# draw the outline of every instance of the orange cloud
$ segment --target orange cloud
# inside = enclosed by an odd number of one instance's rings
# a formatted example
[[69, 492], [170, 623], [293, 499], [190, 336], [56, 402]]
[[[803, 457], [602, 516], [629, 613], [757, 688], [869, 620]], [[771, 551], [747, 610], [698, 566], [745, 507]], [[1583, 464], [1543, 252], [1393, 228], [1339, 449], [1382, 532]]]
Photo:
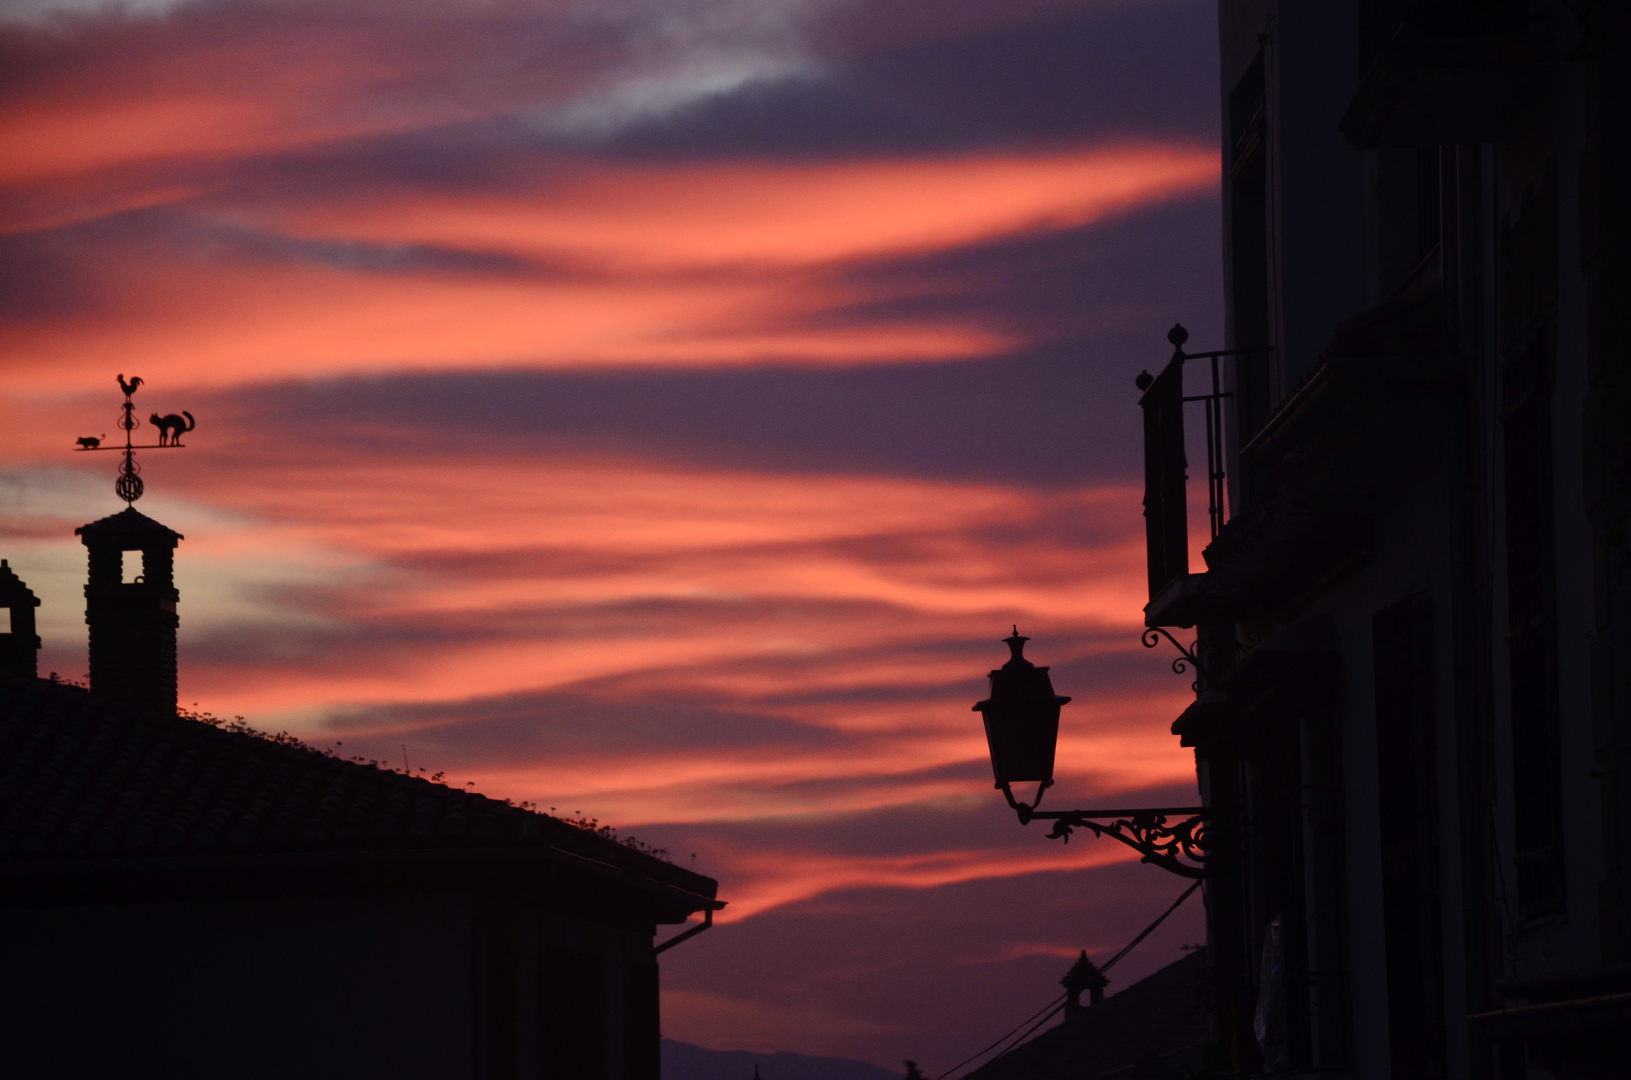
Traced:
[[[894, 478], [811, 476], [792, 484], [777, 474], [687, 471], [630, 462], [509, 462], [480, 458], [408, 465], [330, 461], [288, 473], [273, 465], [211, 495], [212, 501], [243, 516], [295, 525], [311, 546], [338, 552], [376, 580], [358, 594], [351, 616], [403, 620], [488, 615], [521, 608], [613, 604], [635, 597], [880, 605], [934, 621], [996, 611], [1016, 618], [1133, 627], [1138, 616], [1137, 540], [1086, 551], [1039, 539], [1018, 547], [975, 542], [967, 533], [991, 521], [1025, 522], [1050, 513], [1133, 504], [1134, 493], [1119, 487], [1040, 493], [987, 485]], [[229, 680], [244, 707], [281, 710], [333, 699], [398, 701], [458, 698], [476, 684], [494, 693], [593, 678], [628, 664], [677, 666], [756, 651], [827, 650], [836, 644], [826, 630], [792, 625], [782, 641], [748, 626], [674, 638], [668, 627], [623, 632], [614, 650], [595, 640], [450, 643], [437, 657], [419, 654], [376, 670], [308, 671], [269, 699], [238, 673]], [[528, 551], [507, 573], [417, 575], [404, 567], [451, 551], [467, 557]], [[903, 534], [921, 538], [910, 559], [879, 560], [848, 543]], [[887, 622], [837, 629], [851, 647], [899, 631]], [[227, 533], [231, 560], [251, 564], [244, 536]], [[188, 545], [195, 559], [214, 557], [207, 532]], [[425, 513], [425, 508], [454, 505], [458, 514]], [[584, 573], [585, 556], [604, 569]]]
[[1021, 231], [1078, 227], [1112, 213], [1205, 189], [1218, 181], [1216, 148], [1163, 143], [1130, 144], [1079, 149], [945, 158], [782, 164], [738, 162], [672, 166], [615, 166], [564, 161], [549, 163], [532, 189], [459, 198], [432, 195], [322, 203], [266, 216], [268, 224], [306, 238], [339, 238], [383, 243], [434, 243], [574, 259], [623, 271], [679, 267], [804, 265], [939, 249]]
[[[811, 853], [781, 853], [756, 849], [752, 853], [753, 877], [738, 877], [730, 909], [720, 917], [732, 922], [777, 907], [841, 889], [873, 887], [926, 888], [989, 877], [1013, 877], [1047, 870], [1076, 870], [1132, 860], [1138, 857], [1121, 846], [1108, 843], [1091, 847], [1059, 844], [1017, 843], [1005, 849], [973, 851], [942, 849], [904, 856], [868, 857], [848, 853], [824, 857]], [[1040, 841], [1034, 834], [1022, 838]]]
[[[62, 33], [11, 30], [5, 35], [13, 82], [0, 108], [0, 139], [9, 151], [0, 160], [0, 187], [22, 187], [151, 166], [195, 169], [218, 162], [491, 115], [566, 94], [608, 56], [605, 39], [579, 34], [543, 62], [521, 63], [499, 70], [490, 60], [518, 49], [502, 20], [483, 20], [452, 9], [366, 11], [353, 6], [308, 4], [283, 5], [288, 11], [222, 8], [182, 11], [164, 20], [86, 20]], [[484, 66], [494, 73], [484, 80], [467, 74]]]
[[269, 265], [262, 256], [218, 259], [234, 241], [229, 234], [200, 256], [181, 248], [114, 249], [85, 268], [104, 298], [96, 319], [25, 316], [0, 327], [0, 341], [15, 389], [59, 389], [105, 378], [106, 356], [164, 381], [215, 384], [320, 373], [512, 366], [728, 365], [769, 362], [842, 364], [990, 355], [1018, 341], [1001, 323], [960, 314], [832, 320], [826, 313], [905, 298], [912, 285], [849, 284], [840, 273], [844, 261], [963, 244], [1021, 230], [1068, 227], [1215, 183], [1216, 154], [1168, 145], [1020, 156], [787, 167], [731, 165], [666, 169], [582, 165], [569, 182], [526, 196], [398, 196], [238, 214], [273, 233], [311, 244], [434, 245], [475, 255], [567, 260], [572, 273], [379, 270], [297, 253]]

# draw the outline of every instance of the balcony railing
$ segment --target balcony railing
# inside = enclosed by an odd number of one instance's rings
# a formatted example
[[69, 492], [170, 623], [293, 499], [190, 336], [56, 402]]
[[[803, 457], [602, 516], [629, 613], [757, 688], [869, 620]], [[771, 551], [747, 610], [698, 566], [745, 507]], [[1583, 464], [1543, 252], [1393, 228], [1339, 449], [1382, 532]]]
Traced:
[[[1143, 392], [1140, 402], [1144, 415], [1146, 490], [1145, 507], [1150, 597], [1154, 599], [1173, 580], [1189, 571], [1188, 506], [1188, 461], [1184, 417], [1184, 407], [1199, 404], [1204, 415], [1208, 519], [1210, 538], [1214, 540], [1229, 518], [1230, 511], [1226, 469], [1223, 402], [1234, 395], [1223, 386], [1222, 358], [1269, 352], [1269, 347], [1185, 353], [1188, 331], [1176, 324], [1167, 336], [1175, 351], [1158, 375], [1141, 374], [1136, 383]], [[1209, 362], [1209, 391], [1197, 394], [1184, 393], [1184, 364], [1193, 361]]]

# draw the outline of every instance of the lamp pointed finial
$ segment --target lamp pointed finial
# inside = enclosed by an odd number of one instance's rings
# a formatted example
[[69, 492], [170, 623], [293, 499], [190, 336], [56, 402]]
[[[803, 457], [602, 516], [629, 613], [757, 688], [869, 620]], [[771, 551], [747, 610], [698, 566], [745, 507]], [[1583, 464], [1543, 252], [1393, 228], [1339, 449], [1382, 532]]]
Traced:
[[1029, 666], [1029, 662], [1023, 657], [1024, 643], [1031, 639], [1026, 636], [1020, 634], [1014, 623], [1012, 635], [1002, 640], [1010, 647], [1011, 655], [1009, 663]]

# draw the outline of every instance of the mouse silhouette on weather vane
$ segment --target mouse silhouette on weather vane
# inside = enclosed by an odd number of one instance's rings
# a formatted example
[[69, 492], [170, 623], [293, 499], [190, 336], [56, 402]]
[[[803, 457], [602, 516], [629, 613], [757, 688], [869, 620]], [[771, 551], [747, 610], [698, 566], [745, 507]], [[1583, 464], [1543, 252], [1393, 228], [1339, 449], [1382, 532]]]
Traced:
[[116, 378], [125, 397], [116, 425], [125, 432], [124, 446], [102, 446], [102, 438], [86, 436], [77, 438], [78, 452], [109, 450], [122, 452], [124, 456], [115, 485], [116, 494], [129, 505], [142, 496], [144, 487], [135, 455], [136, 450], [182, 448], [181, 435], [194, 429], [196, 424], [192, 414], [184, 409], [178, 414], [160, 415], [154, 412], [148, 421], [159, 433], [157, 444], [139, 445], [133, 443], [132, 433], [141, 423], [135, 413], [133, 397], [145, 380], [136, 375], [127, 381], [121, 372]]

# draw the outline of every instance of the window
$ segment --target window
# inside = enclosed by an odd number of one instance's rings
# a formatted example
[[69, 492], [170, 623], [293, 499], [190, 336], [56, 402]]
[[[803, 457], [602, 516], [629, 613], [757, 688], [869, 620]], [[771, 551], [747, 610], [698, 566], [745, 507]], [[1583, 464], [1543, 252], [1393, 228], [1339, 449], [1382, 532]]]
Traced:
[[1427, 595], [1404, 598], [1373, 616], [1373, 671], [1376, 718], [1383, 905], [1392, 1075], [1398, 1080], [1443, 1076], [1445, 1071], [1440, 933], [1439, 861], [1431, 606]]
[[1502, 455], [1505, 507], [1506, 568], [1516, 877], [1519, 913], [1528, 919], [1562, 912], [1565, 904], [1562, 852], [1560, 718], [1557, 700], [1551, 374], [1555, 346], [1556, 262], [1556, 175], [1549, 169], [1546, 180], [1525, 192], [1516, 218], [1507, 220], [1501, 231], [1499, 313], [1503, 348]]
[[542, 952], [539, 977], [540, 1049], [541, 1077], [545, 1080], [606, 1080], [609, 1075], [609, 992], [606, 957], [602, 954], [549, 947]]
[[488, 959], [488, 1026], [489, 1076], [494, 1080], [516, 1080], [518, 1072], [519, 1040], [516, 946], [511, 938], [499, 935], [491, 938]]
[[[1268, 138], [1264, 60], [1260, 52], [1230, 94], [1229, 109], [1231, 132], [1229, 226], [1230, 262], [1230, 309], [1234, 349], [1259, 349], [1271, 345], [1267, 152]], [[1234, 358], [1232, 362], [1239, 445], [1245, 445], [1267, 420], [1272, 406], [1269, 367], [1259, 355]]]
[[626, 964], [624, 971], [624, 1004], [625, 1080], [660, 1080], [659, 984], [658, 965], [653, 961]]

